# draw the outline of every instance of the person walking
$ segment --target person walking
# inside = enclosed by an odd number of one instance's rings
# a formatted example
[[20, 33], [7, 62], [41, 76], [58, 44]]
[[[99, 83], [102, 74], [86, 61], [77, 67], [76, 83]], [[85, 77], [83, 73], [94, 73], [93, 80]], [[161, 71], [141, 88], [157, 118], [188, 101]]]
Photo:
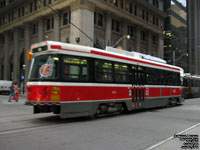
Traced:
[[14, 84], [14, 88], [16, 99], [19, 100], [19, 89], [16, 81]]
[[11, 86], [9, 87], [10, 89], [10, 94], [8, 100], [8, 102], [11, 102], [11, 97], [13, 96], [16, 102], [18, 102], [17, 98], [16, 98], [14, 86], [16, 85], [16, 82], [12, 82]]

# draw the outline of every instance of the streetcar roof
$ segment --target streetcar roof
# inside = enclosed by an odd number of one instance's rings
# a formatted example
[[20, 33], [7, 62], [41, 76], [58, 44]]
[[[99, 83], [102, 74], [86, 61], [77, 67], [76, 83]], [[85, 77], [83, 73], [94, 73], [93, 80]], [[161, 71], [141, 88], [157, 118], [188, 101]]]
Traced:
[[[144, 54], [140, 55], [142, 53], [135, 52], [131, 52], [124, 50], [118, 50], [119, 52], [115, 51], [118, 49], [114, 48], [112, 49], [116, 49], [114, 51], [106, 49], [100, 49], [92, 47], [79, 45], [72, 44], [59, 42], [53, 41], [45, 41], [43, 42], [37, 43], [32, 45], [31, 47], [33, 55], [38, 55], [50, 52], [63, 53], [67, 53], [73, 55], [86, 56], [98, 58], [103, 59], [112, 60], [114, 61], [115, 60], [119, 62], [126, 63], [134, 63], [137, 65], [145, 66], [167, 70], [171, 70], [182, 73], [181, 74], [181, 76], [185, 76], [183, 74], [183, 69], [179, 67], [171, 65], [165, 63], [165, 61], [157, 57], [156, 57], [153, 56], [148, 58], [152, 58], [157, 58], [157, 60], [148, 59], [145, 59], [144, 58]], [[39, 51], [39, 49], [34, 52], [34, 50], [44, 46], [48, 47], [47, 48], [47, 49]], [[150, 55], [145, 55], [147, 57], [146, 58]], [[121, 52], [124, 51], [126, 52]], [[137, 55], [138, 53], [138, 57]]]

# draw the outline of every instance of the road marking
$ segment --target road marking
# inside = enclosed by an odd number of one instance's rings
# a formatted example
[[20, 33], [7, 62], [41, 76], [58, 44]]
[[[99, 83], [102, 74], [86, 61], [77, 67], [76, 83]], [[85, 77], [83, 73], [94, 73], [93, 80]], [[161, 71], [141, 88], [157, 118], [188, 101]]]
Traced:
[[[174, 136], [172, 136], [168, 138], [150, 147], [145, 150], [152, 150], [157, 147], [158, 147], [163, 144], [166, 143], [171, 140], [174, 139]], [[197, 124], [192, 126], [174, 135], [184, 134], [183, 133], [188, 131], [200, 125], [200, 123]]]

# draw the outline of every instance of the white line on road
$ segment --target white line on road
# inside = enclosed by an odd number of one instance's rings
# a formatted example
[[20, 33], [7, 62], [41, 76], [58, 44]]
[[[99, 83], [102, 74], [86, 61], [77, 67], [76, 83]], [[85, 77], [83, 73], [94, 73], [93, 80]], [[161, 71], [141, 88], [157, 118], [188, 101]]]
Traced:
[[[150, 147], [145, 150], [152, 150], [157, 147], [158, 147], [163, 144], [175, 138], [173, 137], [175, 136], [172, 136], [168, 138]], [[200, 125], [200, 123], [197, 124], [192, 126], [176, 134], [176, 135], [183, 134], [183, 133], [188, 131]]]

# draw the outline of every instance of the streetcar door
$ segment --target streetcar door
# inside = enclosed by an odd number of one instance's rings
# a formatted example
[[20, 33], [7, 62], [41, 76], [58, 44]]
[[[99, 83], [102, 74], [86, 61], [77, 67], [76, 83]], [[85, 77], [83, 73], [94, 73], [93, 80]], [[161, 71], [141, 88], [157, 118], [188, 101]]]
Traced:
[[145, 74], [144, 67], [138, 66], [131, 66], [131, 74], [132, 90], [132, 109], [140, 109], [144, 107], [144, 85], [146, 80], [145, 79]]

